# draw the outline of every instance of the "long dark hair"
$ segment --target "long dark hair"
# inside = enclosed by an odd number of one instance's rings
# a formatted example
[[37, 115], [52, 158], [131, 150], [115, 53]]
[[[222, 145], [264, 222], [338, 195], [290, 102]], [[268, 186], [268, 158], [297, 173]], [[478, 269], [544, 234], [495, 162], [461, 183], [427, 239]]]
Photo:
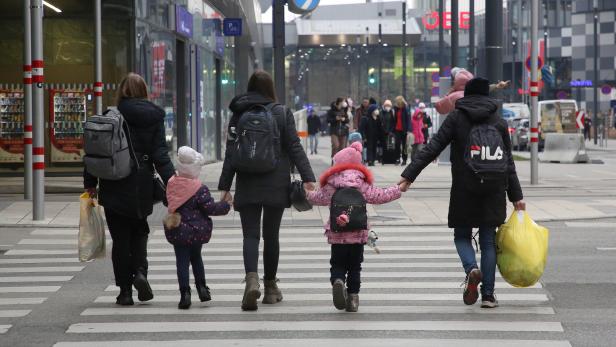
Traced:
[[274, 84], [272, 77], [268, 72], [261, 70], [256, 70], [252, 75], [249, 80], [247, 88], [247, 92], [255, 92], [263, 96], [272, 100], [272, 102], [276, 102], [277, 100]]

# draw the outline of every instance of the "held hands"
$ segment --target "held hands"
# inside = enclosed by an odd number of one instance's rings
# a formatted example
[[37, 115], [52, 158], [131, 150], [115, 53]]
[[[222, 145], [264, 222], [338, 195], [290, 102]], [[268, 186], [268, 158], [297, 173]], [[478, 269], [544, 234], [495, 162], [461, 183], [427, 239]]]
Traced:
[[233, 202], [233, 198], [232, 194], [228, 191], [222, 191], [220, 200], [229, 203], [227, 204], [232, 204]]
[[314, 182], [304, 182], [303, 185], [304, 189], [306, 192], [313, 191], [316, 189], [315, 184]]
[[398, 183], [399, 190], [402, 192], [406, 192], [410, 187], [412, 184], [412, 182], [403, 177], [402, 177], [400, 181]]
[[522, 200], [515, 202], [513, 204], [515, 210], [518, 211], [525, 211], [526, 209], [526, 205], [524, 201]]

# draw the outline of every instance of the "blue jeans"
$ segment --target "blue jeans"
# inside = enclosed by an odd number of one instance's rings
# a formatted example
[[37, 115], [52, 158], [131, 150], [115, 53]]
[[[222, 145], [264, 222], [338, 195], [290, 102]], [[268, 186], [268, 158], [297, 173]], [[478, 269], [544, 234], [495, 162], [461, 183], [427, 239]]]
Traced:
[[[479, 241], [481, 252], [481, 268], [482, 276], [481, 295], [492, 295], [494, 291], [496, 264], [495, 227], [479, 227]], [[457, 251], [465, 271], [467, 274], [472, 270], [479, 267], [477, 265], [475, 251], [472, 244], [472, 228], [455, 228], [454, 233], [454, 240]]]
[[309, 145], [311, 154], [313, 153], [317, 153], [318, 143], [318, 138], [319, 134], [318, 133], [316, 134], [309, 135]]
[[205, 277], [204, 266], [201, 254], [202, 244], [195, 244], [197, 245], [185, 246], [174, 246], [176, 258], [176, 264], [178, 280], [180, 289], [189, 289], [189, 266], [192, 265], [192, 267], [195, 283], [205, 283]]

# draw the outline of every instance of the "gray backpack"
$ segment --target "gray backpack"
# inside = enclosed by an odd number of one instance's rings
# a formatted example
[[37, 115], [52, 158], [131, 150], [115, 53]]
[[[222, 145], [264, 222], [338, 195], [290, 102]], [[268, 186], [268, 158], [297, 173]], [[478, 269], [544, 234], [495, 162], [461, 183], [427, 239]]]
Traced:
[[96, 115], [88, 118], [84, 125], [84, 147], [85, 155], [83, 160], [87, 172], [98, 178], [108, 180], [120, 180], [130, 175], [132, 170], [131, 155], [132, 148], [131, 147], [130, 134], [126, 123], [121, 113], [116, 108], [110, 108], [101, 115]]

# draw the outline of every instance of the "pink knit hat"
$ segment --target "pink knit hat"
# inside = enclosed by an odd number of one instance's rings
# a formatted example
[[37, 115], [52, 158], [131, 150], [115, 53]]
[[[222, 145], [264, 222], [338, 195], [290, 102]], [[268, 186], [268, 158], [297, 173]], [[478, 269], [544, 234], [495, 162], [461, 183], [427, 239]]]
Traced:
[[350, 164], [348, 163], [357, 164], [362, 164], [362, 153], [363, 147], [360, 142], [355, 142], [351, 144], [351, 145], [340, 151], [333, 157], [334, 164]]

